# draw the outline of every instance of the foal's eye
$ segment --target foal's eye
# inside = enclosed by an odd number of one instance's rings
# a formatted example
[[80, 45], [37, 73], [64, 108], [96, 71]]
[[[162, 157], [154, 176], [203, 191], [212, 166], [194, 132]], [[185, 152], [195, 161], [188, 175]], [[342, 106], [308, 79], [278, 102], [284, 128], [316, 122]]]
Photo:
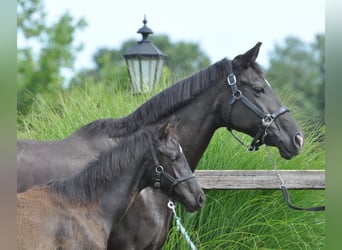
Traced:
[[257, 86], [253, 88], [256, 93], [261, 94], [259, 93], [264, 93], [264, 88], [259, 86]]

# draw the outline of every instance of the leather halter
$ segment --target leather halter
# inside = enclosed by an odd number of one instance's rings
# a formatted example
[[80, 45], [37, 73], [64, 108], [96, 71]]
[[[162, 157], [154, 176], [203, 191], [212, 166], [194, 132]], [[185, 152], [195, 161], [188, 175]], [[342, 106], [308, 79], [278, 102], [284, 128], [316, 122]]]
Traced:
[[[261, 118], [261, 125], [252, 142], [248, 150], [253, 151], [258, 150], [259, 146], [261, 146], [264, 142], [264, 140], [267, 135], [267, 130], [274, 120], [283, 114], [290, 111], [287, 107], [281, 106], [278, 110], [271, 114], [263, 111], [247, 98], [246, 98], [238, 88], [237, 85], [236, 77], [233, 72], [232, 66], [232, 62], [228, 60], [228, 70], [227, 83], [232, 91], [232, 98], [229, 103], [227, 115], [227, 125], [229, 122], [232, 108], [234, 103], [239, 100]], [[232, 131], [232, 128], [228, 127], [227, 128], [238, 141], [243, 144], [242, 141], [235, 136]]]
[[154, 180], [153, 187], [159, 189], [163, 191], [169, 196], [171, 197], [173, 195], [175, 187], [179, 184], [195, 177], [194, 173], [184, 177], [175, 178], [165, 171], [163, 167], [160, 165], [155, 148], [154, 148], [151, 137], [149, 137], [149, 142], [151, 151], [155, 166]]

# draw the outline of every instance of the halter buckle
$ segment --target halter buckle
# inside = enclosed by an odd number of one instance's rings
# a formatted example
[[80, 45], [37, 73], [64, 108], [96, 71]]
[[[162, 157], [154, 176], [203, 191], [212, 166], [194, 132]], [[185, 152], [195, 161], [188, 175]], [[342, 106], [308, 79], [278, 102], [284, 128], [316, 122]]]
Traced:
[[234, 85], [236, 84], [236, 76], [232, 73], [231, 75], [230, 73], [227, 77], [228, 85], [231, 85], [229, 86]]

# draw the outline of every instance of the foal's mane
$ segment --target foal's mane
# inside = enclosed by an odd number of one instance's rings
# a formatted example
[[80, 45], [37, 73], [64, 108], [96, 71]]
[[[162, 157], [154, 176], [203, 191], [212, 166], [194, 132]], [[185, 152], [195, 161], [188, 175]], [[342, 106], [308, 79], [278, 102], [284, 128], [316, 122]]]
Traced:
[[62, 194], [71, 200], [84, 204], [93, 200], [97, 195], [97, 194], [110, 185], [115, 177], [119, 175], [121, 169], [128, 167], [128, 168], [132, 168], [143, 161], [145, 162], [151, 158], [150, 154], [145, 154], [150, 150], [149, 139], [152, 135], [152, 128], [145, 128], [120, 141], [120, 143], [106, 152], [102, 152], [98, 157], [98, 158], [88, 163], [86, 167], [77, 175], [63, 179], [53, 180], [48, 183], [50, 190], [49, 192]]
[[142, 127], [153, 123], [159, 120], [183, 106], [191, 102], [195, 98], [211, 87], [217, 82], [226, 77], [228, 59], [225, 58], [220, 61], [188, 77], [181, 80], [175, 84], [169, 87], [147, 101], [138, 108], [132, 113], [125, 117], [117, 119], [102, 119], [94, 121], [82, 127], [73, 134], [76, 135], [87, 136], [102, 135], [106, 135], [112, 138], [123, 136], [126, 136]]

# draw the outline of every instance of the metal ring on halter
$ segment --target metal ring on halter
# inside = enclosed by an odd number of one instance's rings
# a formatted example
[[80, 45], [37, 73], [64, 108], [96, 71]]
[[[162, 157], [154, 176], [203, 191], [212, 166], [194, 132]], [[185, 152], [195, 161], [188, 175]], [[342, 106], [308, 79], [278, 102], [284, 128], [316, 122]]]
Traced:
[[269, 114], [265, 114], [267, 115], [262, 119], [262, 123], [263, 127], [269, 127], [274, 120], [274, 119], [271, 114], [267, 113]]
[[233, 94], [233, 98], [236, 99], [240, 99], [242, 95], [242, 92], [239, 90], [238, 90], [234, 93]]
[[158, 165], [155, 169], [155, 171], [157, 174], [161, 174], [164, 170], [163, 167], [159, 165], [159, 167]]

